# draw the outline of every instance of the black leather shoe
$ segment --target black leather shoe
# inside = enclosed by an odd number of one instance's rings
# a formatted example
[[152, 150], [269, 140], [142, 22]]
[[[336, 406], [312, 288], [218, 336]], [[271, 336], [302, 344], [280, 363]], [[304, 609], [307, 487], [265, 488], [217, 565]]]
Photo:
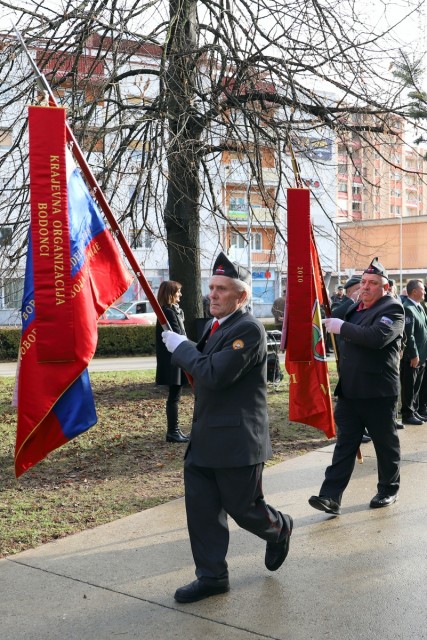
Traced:
[[338, 515], [341, 513], [341, 506], [337, 502], [332, 499], [325, 496], [311, 496], [308, 501], [310, 505], [314, 508], [325, 512], [329, 514]]
[[268, 570], [275, 571], [280, 568], [287, 556], [289, 551], [290, 537], [292, 533], [293, 525], [293, 521], [292, 517], [284, 514], [282, 514], [287, 527], [287, 530], [282, 541], [276, 543], [268, 542], [266, 547], [265, 558], [265, 565]]
[[366, 434], [363, 434], [362, 437], [361, 442], [364, 443], [370, 442], [372, 440], [370, 436]]
[[411, 425], [422, 425], [423, 423], [423, 421], [422, 420], [417, 418], [414, 416], [410, 416], [406, 418], [402, 418], [402, 422], [403, 420], [404, 424]]
[[396, 430], [397, 429], [404, 429], [405, 427], [403, 423], [396, 420], [395, 423]]
[[166, 435], [166, 442], [181, 443], [185, 443], [189, 442], [189, 437], [182, 433], [180, 429], [177, 429], [173, 431], [168, 431]]
[[415, 412], [414, 415], [417, 419], [422, 420], [422, 422], [426, 422], [427, 420], [427, 415], [417, 412]]
[[180, 603], [189, 603], [194, 602], [216, 595], [228, 592], [230, 590], [230, 586], [228, 580], [218, 580], [217, 584], [207, 583], [202, 580], [197, 579], [189, 584], [177, 589], [174, 595], [175, 600]]
[[394, 503], [397, 499], [397, 494], [391, 495], [386, 495], [377, 493], [372, 499], [370, 503], [370, 508], [379, 508], [386, 507]]

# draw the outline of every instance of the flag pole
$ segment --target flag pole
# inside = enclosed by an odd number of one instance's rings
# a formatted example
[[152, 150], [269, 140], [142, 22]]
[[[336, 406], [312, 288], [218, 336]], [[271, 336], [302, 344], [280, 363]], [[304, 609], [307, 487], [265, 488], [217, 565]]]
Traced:
[[[111, 228], [112, 233], [117, 239], [132, 269], [148, 299], [161, 325], [164, 330], [170, 330], [171, 328], [161, 307], [142, 271], [142, 270], [121, 230], [109, 205], [100, 187], [89, 166], [77, 141], [67, 121], [66, 124], [66, 138], [71, 147], [71, 151], [80, 167], [85, 178], [92, 191], [95, 198], [103, 212]], [[36, 79], [37, 86], [42, 92], [47, 94], [50, 106], [59, 107], [58, 103], [46, 78], [40, 71], [30, 54], [20, 33], [17, 29], [15, 25], [13, 27], [21, 48], [26, 55]]]

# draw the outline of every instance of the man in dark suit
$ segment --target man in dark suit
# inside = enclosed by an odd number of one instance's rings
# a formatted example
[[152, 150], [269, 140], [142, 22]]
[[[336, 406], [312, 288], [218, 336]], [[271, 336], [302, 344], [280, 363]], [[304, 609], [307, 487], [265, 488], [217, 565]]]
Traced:
[[403, 305], [405, 312], [405, 329], [406, 343], [401, 362], [401, 384], [402, 418], [403, 424], [420, 425], [427, 420], [427, 415], [419, 414], [419, 394], [425, 372], [425, 367], [427, 356], [427, 317], [421, 304], [424, 297], [424, 286], [422, 280], [414, 279], [408, 281], [406, 288], [408, 296]]
[[282, 565], [288, 553], [293, 519], [265, 503], [262, 488], [263, 464], [271, 455], [267, 410], [267, 349], [265, 328], [255, 317], [245, 311], [250, 293], [250, 275], [248, 271], [230, 260], [222, 252], [215, 261], [210, 284], [210, 310], [214, 318], [197, 345], [169, 331], [164, 332], [165, 345], [172, 354], [172, 363], [181, 367], [194, 378], [195, 402], [191, 438], [185, 455], [184, 474], [187, 521], [197, 580], [178, 589], [174, 599], [183, 603], [195, 601], [230, 590], [226, 557], [229, 541], [227, 515], [231, 516], [238, 525], [266, 541], [265, 564], [270, 571], [275, 571]]
[[387, 294], [389, 287], [387, 273], [376, 257], [362, 275], [359, 299], [348, 310], [344, 320], [337, 318], [325, 319], [327, 331], [340, 335], [340, 361], [339, 380], [335, 393], [338, 397], [335, 413], [338, 435], [331, 465], [326, 469], [325, 478], [318, 496], [312, 496], [309, 500], [310, 505], [317, 509], [336, 515], [340, 515], [342, 495], [350, 480], [354, 467], [357, 451], [366, 428], [374, 443], [378, 464], [378, 478], [377, 493], [370, 502], [370, 508], [386, 507], [396, 501], [400, 480], [400, 445], [395, 423], [396, 406], [399, 387], [399, 354], [404, 322], [404, 314], [402, 304]]

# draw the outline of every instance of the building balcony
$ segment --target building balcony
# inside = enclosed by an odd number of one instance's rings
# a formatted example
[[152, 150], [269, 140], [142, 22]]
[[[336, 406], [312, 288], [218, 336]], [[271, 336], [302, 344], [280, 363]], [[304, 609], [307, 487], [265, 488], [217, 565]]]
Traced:
[[276, 261], [276, 256], [275, 252], [267, 251], [261, 251], [259, 252], [251, 252], [251, 256], [252, 264], [265, 264], [266, 266], [274, 264]]
[[[262, 207], [254, 205], [251, 205], [251, 212], [250, 212], [252, 223], [274, 223], [273, 217], [274, 211], [266, 207]], [[228, 219], [240, 223], [248, 223], [248, 204], [237, 204], [229, 207], [227, 214]]]

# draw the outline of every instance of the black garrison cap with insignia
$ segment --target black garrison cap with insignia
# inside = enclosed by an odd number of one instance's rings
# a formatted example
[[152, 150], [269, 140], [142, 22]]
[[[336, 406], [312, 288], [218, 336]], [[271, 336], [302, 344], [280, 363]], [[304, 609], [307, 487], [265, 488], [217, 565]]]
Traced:
[[368, 273], [382, 276], [388, 280], [388, 275], [386, 270], [384, 266], [378, 261], [378, 257], [375, 257], [371, 262], [371, 263], [367, 269], [365, 269], [364, 273]]
[[361, 276], [359, 275], [353, 275], [348, 279], [344, 285], [344, 289], [348, 290], [347, 289], [357, 284], [360, 284], [361, 278]]
[[230, 261], [222, 251], [217, 257], [214, 264], [213, 268], [212, 275], [220, 275], [225, 276], [243, 281], [250, 285], [251, 283], [251, 275], [249, 270], [235, 262]]

